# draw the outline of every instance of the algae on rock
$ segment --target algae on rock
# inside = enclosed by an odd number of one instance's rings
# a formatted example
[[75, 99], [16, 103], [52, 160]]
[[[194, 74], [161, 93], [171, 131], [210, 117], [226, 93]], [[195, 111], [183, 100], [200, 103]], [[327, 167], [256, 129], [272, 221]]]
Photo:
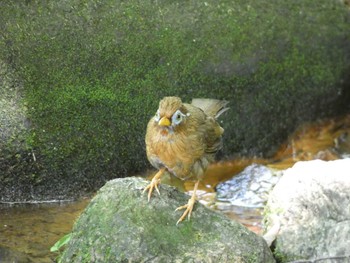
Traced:
[[[166, 95], [177, 95], [188, 101], [194, 97], [209, 97], [229, 100], [231, 109], [222, 119], [225, 130], [224, 153], [227, 157], [234, 154], [249, 155], [269, 155], [299, 123], [349, 110], [348, 102], [350, 98], [348, 71], [350, 67], [349, 24], [349, 11], [340, 1], [314, 0], [280, 2], [276, 0], [266, 1], [241, 0], [237, 1], [224, 0], [194, 1], [100, 1], [13, 1], [5, 0], [1, 3], [2, 13], [0, 19], [0, 58], [12, 68], [23, 85], [24, 97], [32, 124], [29, 145], [37, 157], [35, 174], [38, 180], [47, 186], [56, 185], [56, 190], [47, 192], [63, 195], [95, 190], [111, 178], [127, 176], [145, 169], [148, 163], [145, 157], [143, 140], [147, 122], [156, 110], [159, 99]], [[33, 187], [34, 195], [45, 195], [45, 191], [39, 192]]]
[[260, 263], [275, 262], [269, 249], [263, 239], [236, 222], [231, 220], [223, 215], [208, 209], [197, 202], [190, 221], [186, 220], [176, 227], [176, 221], [182, 212], [174, 212], [175, 208], [187, 202], [188, 198], [185, 194], [181, 193], [172, 187], [164, 185], [160, 186], [161, 196], [154, 195], [149, 203], [146, 194], [142, 194], [142, 189], [148, 184], [145, 180], [137, 178], [114, 179], [105, 185], [94, 198], [75, 224], [70, 241], [61, 258], [61, 262], [202, 262], [243, 262]]

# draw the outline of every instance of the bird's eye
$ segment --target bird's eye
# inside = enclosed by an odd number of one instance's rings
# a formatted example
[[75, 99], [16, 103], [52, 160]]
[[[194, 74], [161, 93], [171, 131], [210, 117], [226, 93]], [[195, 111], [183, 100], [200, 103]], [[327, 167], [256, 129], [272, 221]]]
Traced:
[[172, 119], [172, 123], [175, 125], [177, 125], [181, 123], [183, 119], [186, 115], [185, 115], [179, 110], [178, 110], [173, 114]]
[[154, 118], [157, 123], [160, 119], [160, 113], [158, 109], [157, 111]]

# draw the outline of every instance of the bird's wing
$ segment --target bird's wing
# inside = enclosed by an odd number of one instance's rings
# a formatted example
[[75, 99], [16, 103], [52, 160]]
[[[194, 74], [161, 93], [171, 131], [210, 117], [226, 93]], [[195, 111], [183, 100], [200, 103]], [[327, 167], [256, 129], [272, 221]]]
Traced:
[[[222, 148], [222, 135], [224, 130], [219, 124], [216, 120], [222, 113], [229, 109], [227, 106], [228, 102], [214, 99], [193, 99], [191, 104], [186, 107], [195, 108], [190, 111], [197, 113], [194, 119], [201, 120], [201, 122], [194, 125], [198, 127], [197, 132], [202, 134], [205, 144], [204, 148], [204, 152], [210, 155], [213, 155], [217, 152]], [[194, 110], [199, 108], [201, 111]]]
[[223, 113], [229, 109], [230, 108], [226, 107], [228, 103], [228, 101], [222, 100], [211, 99], [195, 98], [194, 100], [193, 98], [191, 104], [194, 106], [199, 108], [204, 111], [206, 115], [212, 117], [216, 119]]
[[210, 154], [214, 154], [219, 151], [222, 147], [222, 135], [224, 131], [224, 129], [216, 122], [214, 118], [210, 117], [207, 119], [206, 126], [206, 135], [205, 140], [206, 144], [206, 148], [205, 152]]

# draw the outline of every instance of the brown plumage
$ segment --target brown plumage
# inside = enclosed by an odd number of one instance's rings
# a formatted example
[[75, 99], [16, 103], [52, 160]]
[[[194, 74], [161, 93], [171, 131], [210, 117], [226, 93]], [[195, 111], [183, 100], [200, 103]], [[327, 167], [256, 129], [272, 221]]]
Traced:
[[210, 162], [214, 160], [215, 153], [222, 148], [222, 136], [224, 129], [220, 126], [216, 120], [221, 114], [227, 110], [227, 102], [213, 99], [193, 99], [191, 104], [182, 103], [181, 99], [177, 97], [165, 97], [160, 101], [158, 109], [155, 116], [148, 123], [145, 141], [148, 160], [159, 171], [153, 178], [151, 182], [144, 190], [148, 190], [148, 201], [154, 189], [159, 193], [157, 185], [160, 183], [160, 178], [166, 170], [175, 176], [183, 180], [195, 180], [196, 182], [192, 197], [186, 205], [182, 206], [177, 209], [186, 209], [182, 216], [177, 223], [181, 222], [186, 216], [190, 217], [195, 200], [195, 195], [198, 185], [204, 174]]

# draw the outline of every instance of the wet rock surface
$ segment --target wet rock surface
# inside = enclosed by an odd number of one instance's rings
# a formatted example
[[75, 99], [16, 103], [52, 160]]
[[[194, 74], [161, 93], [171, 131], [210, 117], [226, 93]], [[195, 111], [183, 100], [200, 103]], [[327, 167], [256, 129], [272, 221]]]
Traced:
[[23, 94], [20, 94], [23, 90], [17, 78], [17, 77], [7, 64], [4, 61], [0, 60], [0, 130], [0, 143], [1, 149], [10, 144], [17, 151], [19, 147], [24, 135], [23, 134], [29, 126], [29, 121], [27, 117], [27, 109], [24, 102], [23, 98]]
[[153, 195], [149, 203], [146, 194], [142, 194], [142, 189], [149, 183], [139, 178], [114, 179], [106, 184], [92, 201], [78, 220], [72, 232], [72, 238], [62, 256], [62, 262], [138, 262], [142, 261], [153, 262], [263, 262], [275, 262], [269, 249], [263, 239], [236, 222], [229, 219], [223, 215], [208, 209], [198, 203], [196, 204], [190, 221], [186, 220], [177, 226], [175, 224], [181, 213], [173, 211], [179, 206], [187, 203], [188, 196], [179, 192], [175, 188], [164, 185], [160, 187], [161, 196]]
[[229, 180], [221, 183], [216, 187], [218, 201], [229, 202], [233, 205], [237, 206], [248, 207], [262, 208], [266, 203], [270, 192], [274, 186], [278, 181], [282, 173], [273, 170], [263, 165], [256, 164], [252, 164], [244, 169], [243, 171]]
[[322, 262], [349, 262], [350, 256], [350, 208], [349, 204], [350, 196], [350, 158], [328, 162], [317, 160], [297, 163], [291, 168], [286, 171], [272, 192], [265, 210], [266, 217], [265, 218], [267, 234], [274, 235], [275, 241], [275, 254], [281, 262], [285, 262], [302, 259], [309, 260], [314, 260], [318, 259]]

